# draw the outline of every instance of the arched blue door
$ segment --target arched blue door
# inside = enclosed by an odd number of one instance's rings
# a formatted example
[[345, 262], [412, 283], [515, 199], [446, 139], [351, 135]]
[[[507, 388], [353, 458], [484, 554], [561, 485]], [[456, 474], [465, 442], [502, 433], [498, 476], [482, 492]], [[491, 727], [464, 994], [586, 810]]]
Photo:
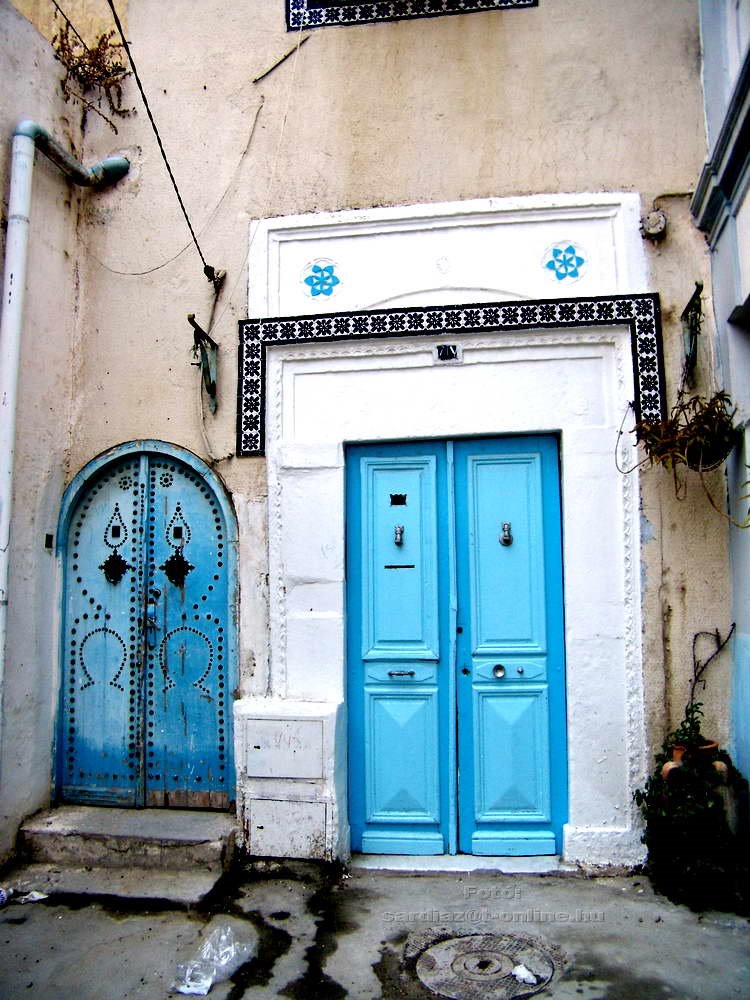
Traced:
[[231, 508], [215, 475], [192, 454], [162, 443], [134, 442], [92, 462], [67, 489], [58, 533], [64, 572], [62, 656], [63, 679], [57, 759], [58, 796], [62, 801], [130, 806], [167, 806], [226, 809], [234, 797], [232, 693], [236, 685], [236, 648], [234, 630], [236, 527]]

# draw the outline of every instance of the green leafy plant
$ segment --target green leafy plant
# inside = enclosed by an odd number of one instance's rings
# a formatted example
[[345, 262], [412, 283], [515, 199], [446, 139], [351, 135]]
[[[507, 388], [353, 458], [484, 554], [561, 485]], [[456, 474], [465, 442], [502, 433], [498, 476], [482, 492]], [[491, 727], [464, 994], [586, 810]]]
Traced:
[[[698, 632], [693, 639], [693, 672], [688, 703], [682, 721], [666, 737], [655, 759], [655, 768], [642, 789], [635, 790], [634, 798], [646, 823], [643, 841], [648, 849], [648, 871], [655, 888], [675, 902], [681, 902], [699, 910], [711, 908], [747, 912], [750, 907], [750, 881], [746, 852], [742, 847], [743, 831], [747, 826], [747, 783], [733, 765], [730, 756], [702, 734], [703, 705], [694, 699], [698, 686], [704, 683], [705, 670], [726, 645], [734, 631], [734, 626], [723, 640], [718, 632]], [[702, 662], [695, 653], [699, 638], [712, 637], [716, 647], [710, 656]], [[727, 811], [730, 803], [739, 819], [733, 813], [731, 825]]]

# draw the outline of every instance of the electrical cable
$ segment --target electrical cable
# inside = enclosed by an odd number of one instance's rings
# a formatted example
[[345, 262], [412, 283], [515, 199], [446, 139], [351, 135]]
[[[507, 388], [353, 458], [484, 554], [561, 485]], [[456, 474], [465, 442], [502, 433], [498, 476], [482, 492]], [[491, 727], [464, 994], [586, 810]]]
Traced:
[[63, 18], [68, 26], [70, 27], [83, 46], [89, 52], [89, 48], [78, 31], [65, 13], [56, 1], [57, 0], [51, 0], [51, 2], [56, 9]]
[[[309, 36], [302, 37], [301, 27], [298, 31], [298, 37], [292, 65], [292, 73], [287, 92], [283, 118], [265, 198], [263, 209], [259, 218], [266, 218], [273, 188], [275, 183], [281, 149], [291, 104], [292, 94], [296, 78], [299, 53], [303, 40], [306, 40]], [[208, 330], [209, 334], [220, 322], [232, 303], [232, 300], [242, 277], [258, 230], [256, 229], [250, 239], [238, 272], [238, 276], [227, 298], [226, 304], [216, 320], [210, 326]]]
[[210, 265], [206, 261], [195, 234], [164, 148], [159, 131], [154, 119], [120, 20], [114, 5], [114, 0], [107, 0], [123, 45], [131, 66], [135, 80], [142, 98], [146, 112], [153, 130], [163, 159], [193, 241], [203, 264], [204, 273], [209, 281], [215, 282], [216, 277], [215, 269]]
[[[253, 138], [260, 113], [264, 104], [264, 98], [262, 98], [257, 108], [246, 145], [238, 161], [235, 169], [223, 193], [199, 231], [199, 237], [204, 234], [216, 216], [226, 198], [235, 184], [243, 162], [249, 150]], [[190, 241], [173, 255], [155, 266], [139, 271], [120, 270], [112, 267], [101, 261], [89, 248], [84, 247], [91, 258], [101, 267], [109, 272], [122, 276], [144, 276], [152, 273], [168, 265], [180, 257], [192, 245], [192, 241]]]
[[[303, 38], [300, 29], [293, 61], [292, 73], [288, 88], [283, 119], [267, 189], [261, 219], [267, 215], [269, 205], [278, 167], [278, 163], [296, 78], [297, 61]], [[212, 333], [232, 305], [232, 301], [245, 271], [247, 261], [257, 232], [257, 228], [249, 240], [236, 280], [228, 296], [225, 305], [217, 319], [214, 319], [217, 299], [215, 298], [207, 329], [208, 334]], [[214, 465], [234, 457], [234, 451], [222, 457], [217, 457], [209, 440], [203, 403], [202, 386], [199, 382], [198, 389], [198, 411], [201, 433], [206, 450]]]

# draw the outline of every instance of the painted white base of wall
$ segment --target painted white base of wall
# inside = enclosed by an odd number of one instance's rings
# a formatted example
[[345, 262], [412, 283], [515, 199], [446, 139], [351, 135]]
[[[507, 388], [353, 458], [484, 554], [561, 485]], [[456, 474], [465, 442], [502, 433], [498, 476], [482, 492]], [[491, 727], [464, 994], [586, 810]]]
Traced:
[[[346, 857], [349, 849], [346, 798], [344, 539], [344, 446], [352, 442], [551, 432], [560, 435], [564, 555], [569, 783], [569, 818], [564, 837], [564, 860], [598, 864], [632, 864], [643, 859], [639, 820], [631, 797], [645, 770], [639, 574], [638, 475], [622, 476], [615, 467], [616, 434], [633, 394], [630, 334], [626, 327], [604, 329], [540, 330], [526, 334], [440, 335], [432, 338], [269, 346], [267, 352], [266, 452], [268, 468], [271, 647], [268, 671], [255, 676], [256, 691], [272, 694], [236, 702], [240, 808], [252, 853], [305, 857]], [[503, 202], [387, 210], [331, 216], [259, 223], [254, 238], [255, 274], [270, 274], [269, 283], [250, 304], [253, 315], [301, 312], [300, 261], [312, 248], [295, 248], [294, 241], [316, 242], [315, 256], [341, 259], [340, 251], [356, 244], [357, 261], [387, 260], [371, 299], [420, 305], [552, 294], [542, 268], [515, 292], [502, 276], [519, 233], [536, 247], [576, 228], [575, 239], [591, 248], [598, 262], [592, 287], [564, 289], [567, 294], [619, 294], [645, 291], [633, 276], [644, 274], [634, 195], [531, 200], [525, 217], [521, 198], [503, 211]], [[300, 776], [291, 758], [270, 773], [260, 750], [262, 775], [247, 756], [259, 723], [271, 722], [270, 740], [284, 742], [297, 720], [322, 722], [321, 777]], [[437, 227], [443, 255], [451, 244], [465, 274], [472, 261], [481, 264], [483, 288], [447, 285], [407, 294], [403, 280], [422, 251], [434, 256]], [[461, 364], [439, 365], [432, 348], [459, 337], [464, 351]], [[364, 282], [346, 308], [366, 307]], [[497, 294], [488, 285], [487, 255], [493, 256]], [[327, 299], [316, 308], [337, 308]]]
[[237, 702], [235, 708], [238, 783], [240, 791], [240, 811], [247, 848], [253, 855], [315, 858], [320, 859], [347, 858], [349, 854], [349, 829], [346, 806], [346, 776], [344, 763], [335, 749], [346, 744], [346, 714], [344, 705], [256, 698], [245, 698]]

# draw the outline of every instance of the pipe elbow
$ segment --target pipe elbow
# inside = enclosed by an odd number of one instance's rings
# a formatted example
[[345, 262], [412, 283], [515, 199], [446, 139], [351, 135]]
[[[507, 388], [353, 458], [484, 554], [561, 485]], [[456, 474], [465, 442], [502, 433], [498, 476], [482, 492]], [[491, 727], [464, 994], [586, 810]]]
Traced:
[[114, 185], [129, 173], [130, 162], [127, 158], [120, 156], [114, 156], [103, 159], [87, 169], [92, 179], [91, 183], [93, 187], [101, 188]]
[[22, 136], [30, 139], [35, 143], [42, 137], [50, 137], [45, 129], [37, 123], [29, 119], [24, 119], [19, 122], [13, 132], [13, 136]]
[[127, 174], [131, 164], [125, 157], [119, 156], [108, 157], [88, 167], [79, 162], [74, 156], [52, 137], [48, 131], [33, 120], [26, 119], [19, 122], [14, 131], [14, 137], [22, 137], [29, 140], [71, 180], [78, 185], [89, 187], [102, 188], [115, 184]]

